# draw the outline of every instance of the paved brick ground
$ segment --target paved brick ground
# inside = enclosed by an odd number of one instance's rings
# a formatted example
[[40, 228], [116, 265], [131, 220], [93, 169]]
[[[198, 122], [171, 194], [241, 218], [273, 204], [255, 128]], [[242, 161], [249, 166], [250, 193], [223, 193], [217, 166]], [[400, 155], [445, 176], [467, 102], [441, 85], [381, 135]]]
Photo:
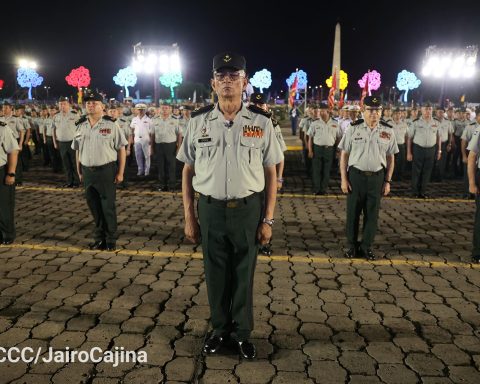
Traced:
[[[148, 363], [124, 363], [116, 367], [106, 363], [41, 363], [37, 364], [1, 363], [0, 383], [222, 383], [473, 383], [480, 383], [480, 268], [469, 263], [474, 202], [454, 199], [461, 182], [435, 184], [431, 190], [441, 199], [421, 201], [400, 197], [383, 200], [376, 250], [381, 259], [374, 262], [343, 259], [345, 199], [341, 196], [312, 197], [299, 167], [299, 153], [288, 154], [287, 189], [278, 201], [272, 257], [259, 257], [255, 281], [255, 329], [253, 336], [260, 356], [255, 362], [244, 362], [232, 351], [204, 358], [199, 354], [208, 325], [209, 314], [200, 249], [183, 243], [181, 195], [151, 192], [154, 181], [142, 181], [117, 194], [121, 250], [114, 253], [88, 251], [84, 248], [90, 240], [91, 221], [81, 190], [65, 190], [54, 187], [62, 178], [35, 165], [26, 175], [26, 183], [17, 192], [17, 243], [13, 246], [0, 248], [0, 346], [86, 350], [96, 346], [112, 350], [117, 347], [148, 352]], [[338, 192], [338, 179], [332, 181], [332, 192]], [[407, 190], [408, 182], [399, 185]]]

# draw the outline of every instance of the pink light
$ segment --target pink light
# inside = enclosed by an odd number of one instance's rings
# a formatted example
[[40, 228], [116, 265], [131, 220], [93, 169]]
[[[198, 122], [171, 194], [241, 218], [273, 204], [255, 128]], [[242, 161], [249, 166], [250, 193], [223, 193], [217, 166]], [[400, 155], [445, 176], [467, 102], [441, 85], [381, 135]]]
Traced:
[[372, 71], [365, 73], [362, 78], [358, 80], [358, 84], [362, 90], [365, 86], [365, 83], [368, 76], [368, 81], [369, 95], [371, 95], [371, 91], [373, 90], [377, 90], [380, 88], [381, 82], [381, 74], [375, 70], [372, 70]]

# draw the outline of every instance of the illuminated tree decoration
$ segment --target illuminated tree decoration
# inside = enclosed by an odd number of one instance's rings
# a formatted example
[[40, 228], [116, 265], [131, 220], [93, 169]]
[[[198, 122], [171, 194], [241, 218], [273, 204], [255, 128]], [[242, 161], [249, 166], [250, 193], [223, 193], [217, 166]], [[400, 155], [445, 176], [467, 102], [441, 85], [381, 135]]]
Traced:
[[125, 96], [129, 98], [129, 92], [128, 87], [132, 87], [136, 85], [137, 81], [137, 77], [135, 72], [132, 67], [128, 66], [128, 67], [120, 69], [117, 74], [117, 75], [113, 77], [113, 81], [118, 85], [125, 88]]
[[297, 75], [298, 79], [297, 89], [305, 89], [307, 85], [307, 73], [302, 70], [298, 70], [298, 71], [292, 73], [286, 80], [286, 82], [289, 88], [291, 87]]
[[174, 88], [181, 84], [183, 80], [181, 72], [170, 72], [162, 75], [159, 79], [161, 84], [166, 87], [170, 89], [171, 95], [171, 99], [174, 99]]
[[68, 84], [78, 89], [78, 98], [77, 99], [79, 105], [83, 102], [83, 94], [82, 87], [88, 87], [91, 80], [89, 70], [83, 66], [78, 67], [72, 70], [69, 75], [65, 77]]
[[272, 82], [271, 73], [271, 72], [266, 69], [262, 69], [261, 71], [257, 71], [254, 75], [250, 80], [250, 83], [255, 87], [259, 88], [261, 94], [262, 92], [263, 94], [263, 89], [266, 89], [270, 87]]
[[32, 99], [31, 90], [36, 87], [40, 85], [43, 81], [43, 77], [39, 76], [39, 75], [34, 69], [21, 67], [17, 72], [17, 81], [20, 86], [29, 88], [28, 93], [28, 99], [30, 100]]
[[372, 70], [372, 71], [365, 73], [362, 78], [358, 80], [358, 84], [362, 90], [365, 86], [365, 83], [368, 76], [368, 84], [369, 96], [371, 96], [371, 91], [374, 90], [378, 90], [381, 84], [381, 74], [375, 70]]
[[2, 90], [4, 85], [4, 80], [0, 79], [0, 90]]
[[[342, 91], [346, 89], [348, 85], [348, 74], [342, 70], [340, 70], [340, 84], [339, 89], [342, 90]], [[326, 81], [327, 86], [330, 88], [332, 87], [332, 76], [330, 76]]]
[[396, 84], [398, 89], [405, 91], [403, 97], [403, 101], [407, 103], [407, 95], [409, 91], [418, 88], [422, 81], [416, 77], [415, 73], [406, 70], [402, 70], [397, 76]]

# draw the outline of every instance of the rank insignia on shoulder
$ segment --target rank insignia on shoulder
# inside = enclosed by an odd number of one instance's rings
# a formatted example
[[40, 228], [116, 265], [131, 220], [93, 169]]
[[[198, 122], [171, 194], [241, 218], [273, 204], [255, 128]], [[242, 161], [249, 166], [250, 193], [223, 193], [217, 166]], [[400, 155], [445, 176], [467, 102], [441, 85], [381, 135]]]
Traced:
[[204, 107], [195, 109], [191, 114], [191, 116], [192, 118], [199, 115], [212, 111], [215, 107], [214, 103], [209, 105], [205, 106]]
[[6, 126], [7, 124], [5, 122], [1, 122], [0, 120], [0, 126]]
[[379, 134], [379, 136], [380, 138], [389, 140], [391, 138], [391, 134], [385, 131], [381, 131]]
[[270, 118], [272, 114], [270, 112], [266, 112], [266, 111], [253, 104], [252, 104], [247, 107], [247, 108], [249, 111], [260, 114], [269, 118]]
[[116, 120], [116, 119], [110, 116], [106, 115], [105, 114], [102, 118], [105, 120], [115, 122]]
[[354, 126], [362, 124], [364, 121], [363, 119], [359, 119], [354, 122], [349, 125]]
[[87, 121], [87, 117], [88, 116], [84, 115], [79, 118], [81, 119], [78, 119], [75, 123], [76, 127], [77, 126], [81, 124], [86, 121]]

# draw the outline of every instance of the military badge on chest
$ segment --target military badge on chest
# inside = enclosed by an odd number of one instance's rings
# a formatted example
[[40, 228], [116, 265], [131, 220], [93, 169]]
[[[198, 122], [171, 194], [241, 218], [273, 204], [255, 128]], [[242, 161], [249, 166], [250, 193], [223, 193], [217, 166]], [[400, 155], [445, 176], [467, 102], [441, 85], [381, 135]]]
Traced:
[[258, 126], [253, 126], [247, 125], [243, 127], [243, 137], [262, 138], [264, 133], [262, 129]]
[[101, 128], [103, 129], [99, 129], [99, 133], [103, 136], [107, 136], [107, 135], [111, 134], [111, 129], [109, 128]]
[[389, 140], [391, 136], [391, 134], [385, 131], [381, 131], [379, 134], [379, 137], [382, 139]]

